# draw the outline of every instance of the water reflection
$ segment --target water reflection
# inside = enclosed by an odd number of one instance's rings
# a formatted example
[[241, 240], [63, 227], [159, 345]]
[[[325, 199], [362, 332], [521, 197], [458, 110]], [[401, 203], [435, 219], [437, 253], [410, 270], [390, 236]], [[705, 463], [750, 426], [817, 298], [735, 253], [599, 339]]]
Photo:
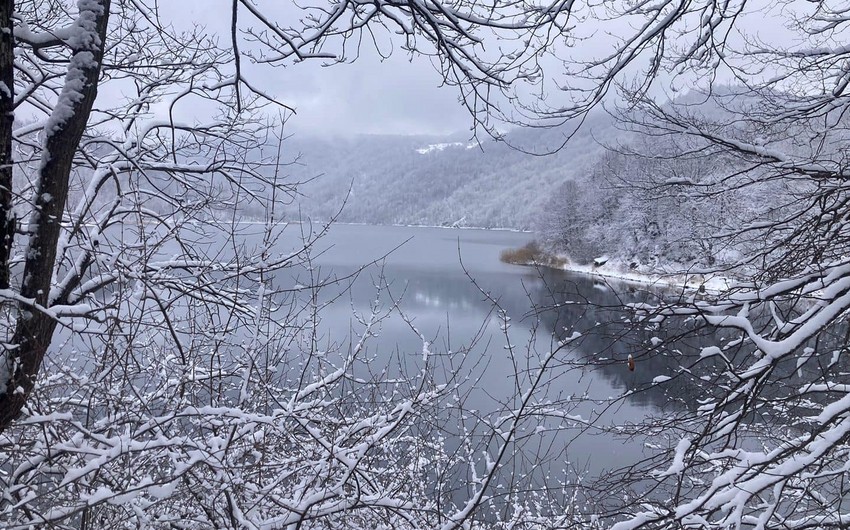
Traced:
[[[274, 348], [272, 354], [288, 357], [291, 372], [278, 376], [288, 384], [326, 361], [325, 352], [345, 352], [363, 334], [362, 318], [372, 312], [385, 313], [364, 353], [363, 379], [379, 383], [369, 387], [375, 395], [354, 395], [348, 402], [364, 406], [393, 399], [380, 383], [399, 375], [403, 386], [413, 379], [404, 375], [423, 373], [423, 339], [431, 342], [436, 377], [463, 379], [466, 389], [456, 409], [438, 411], [432, 418], [450, 455], [470, 438], [493, 454], [500, 445], [500, 418], [509, 418], [537, 376], [541, 363], [547, 364], [530, 402], [536, 418], [519, 426], [511, 462], [499, 471], [506, 485], [514, 484], [514, 477], [538, 482], [542, 491], [582, 470], [595, 478], [608, 470], [630, 465], [652, 454], [645, 444], [650, 433], [620, 427], [636, 425], [649, 416], [672, 417], [691, 410], [703, 394], [717, 388], [718, 378], [702, 384], [701, 373], [688, 374], [682, 367], [699, 358], [701, 349], [729, 339], [711, 330], [693, 330], [688, 323], [661, 327], [636, 321], [623, 305], [669, 294], [629, 284], [555, 271], [511, 266], [498, 262], [500, 250], [525, 244], [529, 235], [413, 228], [337, 226], [318, 243], [311, 266], [281, 271], [274, 280], [275, 288], [295, 291], [307, 305], [314, 302], [321, 307], [317, 322], [319, 340], [329, 346], [306, 350], [316, 353], [309, 366], [295, 342], [283, 353]], [[213, 326], [214, 339], [227, 334], [231, 344], [239, 344], [243, 330]], [[471, 481], [460, 473], [455, 483], [458, 503], [468, 498]], [[799, 384], [798, 366], [783, 366], [789, 387]], [[710, 361], [699, 365], [706, 377], [723, 377]], [[318, 291], [300, 287], [341, 277]], [[215, 361], [227, 365], [238, 354], [228, 350]], [[731, 350], [727, 352], [734, 362], [753, 352]], [[636, 368], [630, 371], [625, 362], [630, 353], [637, 359]], [[657, 377], [674, 378], [662, 386], [652, 384]], [[431, 425], [414, 426], [427, 436]], [[190, 315], [182, 315], [191, 326], [197, 324]], [[209, 398], [221, 395], [210, 387]], [[344, 384], [339, 393], [351, 391]], [[840, 368], [848, 367], [844, 356]], [[377, 263], [362, 269], [362, 263]]]
[[[320, 267], [343, 276], [356, 270], [357, 258], [366, 262], [363, 248], [377, 252], [399, 240], [410, 240], [376, 265], [361, 272], [353, 283], [321, 292], [322, 300], [335, 300], [322, 311], [322, 335], [344, 343], [346, 334], [357, 329], [355, 315], [368, 313], [377, 303], [387, 308], [397, 303], [407, 319], [396, 316], [381, 322], [378, 340], [370, 344], [369, 355], [376, 359], [402, 358], [411, 364], [400, 369], [412, 369], [422, 348], [421, 337], [412, 331], [411, 326], [442, 352], [455, 352], [475, 341], [463, 366], [450, 365], [451, 370], [469, 369], [474, 386], [465, 405], [483, 416], [510, 407], [530, 381], [539, 363], [565, 339], [578, 332], [583, 336], [568, 348], [560, 348], [534, 398], [540, 403], [551, 403], [558, 411], [604, 426], [639, 421], [649, 415], [669, 412], [678, 406], [667, 390], [652, 387], [612, 406], [606, 400], [647, 385], [655, 376], [672, 371], [667, 358], [638, 354], [658, 331], [648, 329], [637, 334], [629, 332], [622, 302], [643, 300], [647, 294], [626, 284], [615, 285], [558, 271], [509, 266], [497, 261], [501, 249], [522, 244], [528, 235], [457, 231], [448, 238], [445, 230], [399, 228], [341, 227], [347, 235], [334, 233], [333, 250], [317, 260]], [[551, 454], [563, 454], [562, 466], [582, 469], [594, 475], [611, 468], [627, 465], [644, 455], [643, 445], [562, 418], [558, 426], [562, 430], [556, 438], [545, 440]], [[345, 254], [342, 247], [357, 239], [363, 240], [356, 258]], [[630, 352], [639, 358], [638, 369], [630, 373], [624, 362]], [[506, 331], [501, 315], [510, 318]], [[592, 360], [592, 370], [581, 366]]]
[[[470, 387], [463, 406], [479, 419], [494, 417], [513, 407], [551, 351], [557, 351], [534, 395], [535, 403], [548, 405], [550, 417], [543, 422], [545, 428], [558, 429], [556, 434], [528, 438], [539, 454], [542, 447], [555, 466], [585, 470], [592, 475], [630, 464], [646, 455], [641, 440], [613, 435], [606, 427], [638, 422], [651, 415], [676, 413], [697, 395], [684, 377], [661, 387], [650, 384], [657, 375], [675, 376], [680, 367], [668, 356], [655, 354], [650, 346], [658, 341], [670, 348], [675, 339], [650, 326], [633, 326], [622, 306], [654, 296], [639, 286], [551, 270], [508, 265], [498, 261], [501, 250], [524, 245], [531, 235], [505, 232], [338, 225], [316, 243], [311, 267], [282, 270], [274, 280], [276, 288], [290, 289], [317, 283], [329, 283], [316, 294], [319, 306], [318, 339], [331, 352], [337, 347], [344, 351], [358, 340], [363, 328], [358, 319], [372, 312], [397, 308], [372, 331], [376, 336], [366, 345], [364, 357], [370, 359], [363, 369], [387, 378], [419, 371], [423, 338], [431, 343], [446, 377], [465, 377]], [[692, 355], [717, 337], [697, 337], [685, 341], [677, 340], [674, 346]], [[280, 245], [298, 248], [301, 232], [295, 229], [285, 233]], [[636, 371], [629, 371], [624, 361], [631, 352], [637, 359]], [[579, 332], [582, 337], [563, 349], [559, 343]], [[255, 234], [245, 232], [245, 245], [261, 237], [260, 227]], [[626, 400], [608, 401], [635, 390]], [[307, 288], [302, 294], [307, 299], [314, 294]]]

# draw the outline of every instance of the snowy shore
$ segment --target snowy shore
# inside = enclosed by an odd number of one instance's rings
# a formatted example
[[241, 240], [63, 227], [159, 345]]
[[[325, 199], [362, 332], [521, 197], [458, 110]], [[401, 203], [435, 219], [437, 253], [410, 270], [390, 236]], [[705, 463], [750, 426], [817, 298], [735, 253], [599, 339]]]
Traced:
[[718, 275], [691, 274], [685, 271], [681, 272], [660, 272], [656, 273], [630, 269], [627, 265], [617, 261], [608, 261], [601, 265], [588, 264], [584, 265], [573, 263], [564, 259], [564, 264], [557, 268], [570, 272], [615, 279], [628, 282], [639, 283], [668, 288], [696, 290], [702, 289], [706, 291], [719, 293], [727, 290], [734, 285], [735, 281], [730, 278]]
[[534, 243], [520, 249], [508, 249], [502, 253], [501, 258], [503, 262], [526, 266], [541, 266], [581, 274], [613, 279], [633, 283], [637, 283], [670, 289], [700, 290], [717, 293], [726, 291], [736, 283], [734, 279], [717, 274], [704, 274], [670, 268], [665, 269], [657, 268], [649, 270], [634, 267], [622, 260], [609, 258], [605, 256], [598, 257], [591, 264], [579, 264], [562, 255], [554, 255], [543, 250]]

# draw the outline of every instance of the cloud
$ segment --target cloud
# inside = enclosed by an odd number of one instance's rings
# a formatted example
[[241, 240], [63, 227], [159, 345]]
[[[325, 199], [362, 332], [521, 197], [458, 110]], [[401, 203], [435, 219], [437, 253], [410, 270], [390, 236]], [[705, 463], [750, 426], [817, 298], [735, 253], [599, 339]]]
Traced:
[[451, 87], [439, 87], [443, 79], [426, 58], [411, 61], [398, 52], [388, 59], [382, 60], [371, 50], [363, 50], [363, 55], [352, 63], [321, 66], [319, 62], [303, 62], [284, 69], [263, 69], [256, 72], [262, 85], [277, 95], [286, 104], [295, 107], [297, 114], [292, 123], [295, 129], [317, 133], [349, 133], [442, 134], [468, 129], [471, 125], [471, 118], [458, 100], [458, 89]]
[[[396, 48], [388, 59], [382, 59], [371, 42], [363, 42], [359, 56], [351, 63], [328, 65], [322, 59], [314, 59], [279, 67], [245, 64], [244, 69], [254, 83], [283, 103], [296, 109], [297, 114], [289, 124], [295, 130], [318, 134], [390, 133], [395, 134], [442, 134], [470, 129], [472, 119], [458, 100], [459, 91], [452, 87], [441, 87], [442, 78], [426, 56], [410, 58], [403, 50]], [[217, 36], [222, 46], [230, 42], [230, 0], [182, 0], [162, 4], [163, 15], [186, 27], [204, 27], [209, 33]], [[291, 2], [259, 2], [258, 6], [281, 23], [298, 20], [305, 12]], [[240, 25], [246, 28], [257, 24], [248, 13], [240, 13]], [[381, 48], [384, 55], [390, 49], [388, 39], [384, 38]], [[239, 41], [243, 50], [251, 47], [250, 43]], [[346, 47], [349, 57], [354, 53], [350, 42]]]

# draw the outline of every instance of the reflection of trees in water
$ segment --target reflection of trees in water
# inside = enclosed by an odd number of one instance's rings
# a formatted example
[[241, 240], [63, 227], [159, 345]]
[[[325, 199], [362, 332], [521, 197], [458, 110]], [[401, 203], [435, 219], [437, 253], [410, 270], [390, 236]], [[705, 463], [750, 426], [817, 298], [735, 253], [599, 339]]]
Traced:
[[[620, 499], [629, 498], [662, 501], [680, 493], [662, 481], [649, 480], [651, 473], [668, 468], [671, 451], [681, 439], [701, 435], [709, 422], [722, 423], [724, 411], [714, 414], [703, 405], [726, 398], [748, 366], [763, 354], [752, 343], [743, 341], [740, 332], [709, 327], [693, 317], [669, 318], [660, 323], [648, 320], [627, 308], [628, 304], [655, 303], [692, 295], [620, 282], [601, 282], [592, 278], [555, 271], [545, 271], [545, 286], [534, 292], [534, 300], [541, 308], [538, 316], [557, 337], [568, 337], [575, 329], [583, 334], [582, 342], [574, 352], [576, 367], [603, 376], [611, 385], [629, 394], [625, 402], [652, 406], [660, 414], [628, 420], [609, 432], [633, 435], [652, 446], [645, 459], [635, 458], [633, 463], [603, 476], [591, 487], [603, 513], [614, 513], [621, 508]], [[833, 398], [825, 394], [807, 393], [799, 389], [820, 381], [846, 381], [850, 368], [850, 356], [843, 355], [850, 332], [845, 318], [817, 334], [817, 342], [811, 341], [799, 347], [799, 354], [777, 362], [769, 378], [757, 381], [760, 386], [757, 401], [750, 404], [746, 395], [731, 398], [730, 407], [750, 407], [737, 421], [734, 434], [736, 447], [759, 454], [778, 440], [810, 435], [822, 427], [815, 418]], [[748, 315], [757, 333], [764, 333], [776, 324], [774, 316], [753, 311]], [[775, 308], [786, 321], [807, 310], [806, 305]], [[719, 436], [710, 445], [707, 441], [704, 450], [722, 450], [727, 442]], [[824, 480], [820, 492], [835, 495], [841, 488]], [[630, 353], [638, 360], [634, 372], [629, 371], [625, 361]], [[669, 381], [655, 382], [657, 376], [672, 377]]]
[[[646, 303], [676, 294], [649, 286], [556, 271], [546, 271], [542, 273], [544, 281], [534, 295], [544, 325], [560, 339], [578, 330], [584, 336], [573, 353], [576, 365], [605, 377], [613, 387], [631, 392], [630, 401], [642, 405], [650, 405], [662, 410], [694, 403], [696, 396], [691, 379], [680, 377], [683, 359], [698, 357], [702, 348], [717, 344], [718, 332], [698, 326], [693, 322], [683, 322], [675, 327], [640, 321], [626, 306], [630, 304]], [[631, 372], [626, 364], [629, 354], [635, 358], [635, 370]], [[652, 384], [658, 376], [673, 378], [662, 385]]]
[[[422, 323], [430, 318], [435, 328], [423, 326], [421, 330], [430, 338], [446, 333], [445, 325], [451, 325], [454, 345], [459, 345], [488, 318], [493, 318], [491, 304], [478, 288], [491, 293], [503, 310], [514, 319], [512, 340], [523, 346], [525, 329], [538, 320], [544, 333], [538, 334], [536, 348], [542, 351], [551, 346], [546, 335], [552, 334], [556, 340], [562, 340], [578, 330], [583, 335], [571, 353], [573, 365], [560, 371], [572, 370], [602, 376], [607, 384], [592, 383], [603, 392], [610, 392], [608, 385], [623, 392], [631, 391], [628, 402], [664, 413], [693, 408], [727, 383], [722, 358], [697, 363], [704, 348], [725, 344], [724, 353], [735, 366], [754, 354], [751, 347], [729, 346], [735, 338], [732, 332], [705, 327], [694, 320], [667, 321], [662, 324], [641, 321], [623, 305], [657, 301], [682, 295], [673, 290], [546, 269], [540, 270], [528, 269], [521, 282], [507, 281], [504, 273], [476, 273], [472, 276], [478, 287], [464, 273], [390, 267], [383, 270], [376, 268], [362, 272], [345, 297], [355, 301], [374, 300], [378, 278], [383, 274], [389, 288], [382, 296], [385, 303], [392, 299], [401, 299], [401, 309]], [[578, 380], [578, 375], [561, 375], [560, 387], [579, 394], [586, 390], [587, 379]], [[409, 332], [384, 330], [383, 347], [403, 347]], [[776, 368], [787, 373], [786, 384], [793, 387], [799, 380], [796, 365], [785, 363]], [[823, 334], [818, 351], [827, 351], [823, 341], [832, 341], [838, 349], [843, 342], [843, 333]], [[498, 336], [485, 353], [489, 356], [503, 355]], [[773, 395], [787, 394], [787, 387], [777, 386], [767, 391]], [[636, 359], [636, 369], [629, 372], [626, 362], [629, 353]], [[661, 385], [652, 383], [659, 376], [673, 378]], [[836, 368], [847, 369], [848, 361], [841, 357]], [[340, 310], [348, 316], [348, 303], [341, 303]]]
[[[369, 267], [358, 273], [355, 281], [348, 281], [338, 286], [330, 286], [321, 293], [323, 299], [336, 298], [342, 293], [356, 303], [362, 303], [374, 300], [377, 286], [385, 282], [388, 288], [382, 294], [382, 301], [401, 300], [404, 311], [414, 314], [429, 310], [438, 310], [455, 317], [455, 311], [475, 309], [484, 314], [489, 312], [491, 304], [474, 284], [473, 279], [484, 291], [491, 291], [501, 306], [511, 314], [522, 315], [528, 312], [531, 305], [529, 294], [543, 286], [540, 279], [533, 271], [525, 275], [522, 282], [515, 281], [517, 275], [500, 272], [477, 272], [468, 276], [457, 270], [430, 270], [415, 268], [389, 266], [384, 268], [376, 266]], [[332, 278], [346, 277], [356, 271], [337, 270]]]
[[[575, 329], [584, 335], [576, 351], [576, 364], [604, 376], [615, 388], [632, 391], [630, 401], [664, 409], [676, 404], [690, 408], [724, 383], [728, 367], [721, 357], [698, 362], [704, 349], [720, 345], [730, 365], [737, 366], [756, 354], [752, 345], [742, 346], [734, 344], [741, 337], [730, 331], [709, 327], [694, 319], [669, 319], [662, 323], [644, 321], [626, 307], [630, 304], [650, 303], [693, 295], [666, 289], [551, 270], [541, 271], [541, 280], [532, 294], [541, 322], [559, 338], [568, 337]], [[821, 334], [817, 350], [822, 358], [799, 368], [793, 358], [781, 363], [776, 368], [781, 384], [765, 390], [767, 396], [782, 397], [791, 393], [787, 391], [812, 378], [806, 376], [806, 370], [821, 370], [832, 362], [833, 352], [839, 351], [846, 341], [847, 325], [843, 322], [838, 326]], [[834, 365], [834, 370], [850, 370], [850, 359], [840, 355]], [[626, 364], [629, 353], [636, 359], [636, 370], [630, 372]], [[765, 326], [770, 325], [770, 315], [763, 315], [753, 320]], [[659, 376], [673, 378], [661, 385], [652, 383]]]
[[406, 289], [403, 307], [412, 312], [432, 307], [447, 311], [458, 309], [465, 310], [476, 308], [482, 315], [490, 312], [491, 302], [485, 298], [480, 289], [473, 284], [473, 279], [483, 291], [489, 292], [498, 300], [500, 307], [512, 315], [522, 315], [528, 312], [531, 302], [528, 292], [538, 289], [541, 283], [538, 277], [533, 274], [526, 275], [522, 282], [514, 281], [505, 281], [506, 277], [505, 273], [476, 273], [470, 277], [460, 273], [450, 274], [443, 272], [433, 272], [417, 271], [409, 276], [403, 276], [404, 271], [389, 270], [388, 277], [391, 286], [403, 284]]

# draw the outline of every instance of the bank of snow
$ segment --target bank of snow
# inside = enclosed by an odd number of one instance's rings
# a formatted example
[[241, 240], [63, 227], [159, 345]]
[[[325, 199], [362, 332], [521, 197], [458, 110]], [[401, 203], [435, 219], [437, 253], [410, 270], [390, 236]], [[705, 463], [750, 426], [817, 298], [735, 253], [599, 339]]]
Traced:
[[584, 265], [573, 263], [566, 259], [559, 268], [566, 271], [615, 279], [632, 282], [675, 288], [683, 288], [697, 290], [701, 289], [713, 292], [722, 292], [732, 287], [735, 282], [730, 278], [719, 275], [707, 275], [691, 273], [684, 271], [674, 271], [652, 272], [632, 269], [628, 265], [617, 260], [606, 260], [599, 264], [590, 264]]
[[714, 292], [721, 292], [729, 289], [735, 283], [733, 279], [716, 274], [701, 274], [671, 267], [663, 269], [657, 265], [648, 270], [633, 266], [624, 261], [603, 256], [598, 257], [589, 264], [579, 264], [572, 261], [567, 256], [554, 255], [542, 249], [535, 241], [519, 249], [508, 249], [501, 254], [502, 261], [519, 265], [541, 266], [578, 273], [670, 288], [702, 290]]

